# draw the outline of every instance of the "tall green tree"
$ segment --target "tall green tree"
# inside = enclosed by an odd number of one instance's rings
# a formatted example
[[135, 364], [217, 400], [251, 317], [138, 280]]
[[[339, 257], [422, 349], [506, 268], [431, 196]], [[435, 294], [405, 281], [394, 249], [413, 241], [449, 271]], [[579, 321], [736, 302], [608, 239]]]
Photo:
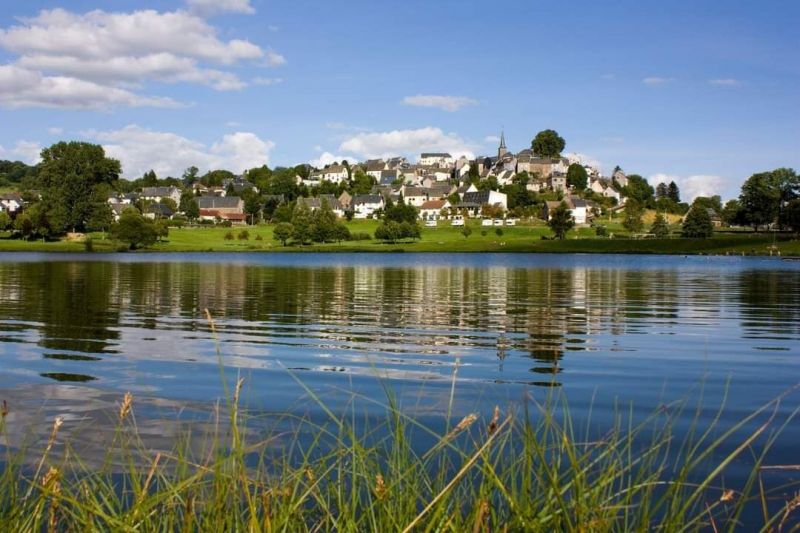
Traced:
[[535, 155], [544, 158], [559, 158], [561, 153], [564, 149], [566, 144], [564, 139], [555, 131], [551, 129], [547, 129], [539, 132], [532, 141], [531, 147]]
[[569, 230], [573, 228], [575, 224], [574, 219], [569, 208], [565, 202], [561, 202], [561, 204], [553, 210], [548, 221], [548, 225], [558, 239], [563, 240]]
[[678, 185], [673, 181], [671, 181], [668, 186], [668, 196], [671, 200], [677, 204], [681, 202], [680, 195], [680, 191]]
[[285, 247], [289, 239], [291, 239], [294, 232], [294, 227], [291, 223], [287, 222], [282, 222], [277, 224], [273, 231], [273, 235], [275, 239], [280, 241]]
[[655, 191], [655, 195], [656, 199], [660, 199], [669, 198], [669, 192], [668, 183], [662, 182], [657, 184]]
[[150, 171], [146, 172], [143, 176], [141, 180], [141, 186], [146, 187], [154, 187], [158, 186], [158, 179], [156, 173], [151, 169]]
[[644, 209], [640, 203], [629, 199], [625, 205], [623, 223], [623, 227], [632, 233], [636, 233], [641, 232], [644, 227], [643, 216]]
[[695, 204], [687, 214], [682, 225], [682, 236], [688, 238], [709, 238], [713, 233], [713, 224], [707, 208], [701, 205]]
[[293, 229], [292, 240], [301, 245], [311, 240], [312, 234], [312, 215], [310, 209], [302, 202], [298, 202], [295, 207], [292, 216], [291, 222]]
[[155, 243], [158, 237], [158, 234], [154, 223], [146, 219], [136, 210], [131, 208], [126, 210], [121, 214], [118, 222], [111, 227], [110, 233], [115, 239], [127, 244], [131, 250], [146, 247]]
[[38, 179], [42, 194], [42, 204], [53, 224], [53, 230], [60, 234], [68, 229], [83, 231], [92, 209], [92, 200], [94, 189], [101, 185], [109, 185], [120, 177], [121, 169], [119, 161], [106, 157], [102, 146], [82, 142], [61, 142], [43, 150]]
[[643, 206], [647, 205], [654, 200], [654, 190], [647, 180], [641, 176], [636, 174], [628, 175], [628, 184], [623, 188], [622, 193], [624, 196]]
[[666, 218], [661, 212], [657, 213], [653, 223], [650, 229], [650, 233], [651, 233], [657, 238], [661, 239], [665, 238], [669, 236], [669, 227]]
[[335, 235], [337, 218], [327, 200], [323, 200], [320, 207], [312, 213], [312, 218], [311, 239], [315, 242], [325, 242], [334, 240]]
[[740, 197], [740, 202], [744, 218], [757, 232], [759, 227], [771, 224], [777, 220], [781, 205], [781, 187], [772, 172], [764, 172], [755, 174], [748, 178], [742, 186]]
[[794, 199], [787, 204], [785, 211], [785, 223], [790, 229], [796, 233], [800, 233], [800, 199]]
[[369, 194], [375, 184], [377, 183], [374, 177], [365, 173], [362, 170], [358, 169], [354, 174], [350, 187], [350, 193], [353, 195], [360, 195]]
[[585, 168], [581, 165], [577, 163], [573, 163], [568, 167], [567, 176], [567, 184], [575, 189], [579, 191], [586, 189], [588, 181], [588, 176]]

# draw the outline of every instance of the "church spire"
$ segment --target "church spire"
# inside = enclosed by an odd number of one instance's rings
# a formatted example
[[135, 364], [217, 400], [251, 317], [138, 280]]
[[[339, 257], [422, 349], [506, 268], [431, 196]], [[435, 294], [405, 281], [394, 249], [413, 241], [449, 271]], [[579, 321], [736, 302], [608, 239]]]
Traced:
[[502, 158], [508, 151], [506, 147], [505, 139], [503, 130], [501, 130], [500, 147], [499, 145], [498, 152], [498, 158]]

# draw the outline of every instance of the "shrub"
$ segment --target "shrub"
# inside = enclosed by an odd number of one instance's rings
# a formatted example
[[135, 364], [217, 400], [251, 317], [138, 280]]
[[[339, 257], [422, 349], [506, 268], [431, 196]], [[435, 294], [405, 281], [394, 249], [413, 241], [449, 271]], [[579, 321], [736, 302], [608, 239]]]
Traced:
[[238, 240], [242, 241], [249, 240], [249, 231], [245, 229], [244, 229], [239, 232], [237, 236]]
[[599, 237], [607, 237], [608, 235], [608, 231], [606, 227], [606, 226], [601, 225], [597, 225], [596, 227], [595, 225], [595, 235]]
[[498, 236], [502, 236], [503, 234], [504, 233], [502, 228], [499, 227], [495, 229], [495, 234]]
[[230, 241], [230, 240], [234, 240], [234, 235], [232, 231], [227, 231], [224, 236], [224, 239]]
[[365, 232], [353, 232], [355, 233], [351, 233], [350, 241], [359, 241], [370, 240], [373, 238], [372, 237], [369, 233]]
[[259, 234], [256, 235], [254, 240], [258, 241], [262, 241], [263, 239], [261, 235]]
[[472, 229], [468, 226], [466, 225], [465, 224], [461, 230], [461, 234], [466, 238], [469, 237], [472, 233]]

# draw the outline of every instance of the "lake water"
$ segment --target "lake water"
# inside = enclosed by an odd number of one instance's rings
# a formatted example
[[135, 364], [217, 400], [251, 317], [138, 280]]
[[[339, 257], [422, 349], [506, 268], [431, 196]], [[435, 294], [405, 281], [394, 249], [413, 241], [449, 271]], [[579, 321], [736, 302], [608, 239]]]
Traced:
[[[92, 440], [86, 424], [114, 405], [125, 391], [133, 392], [141, 408], [140, 421], [154, 439], [170, 436], [169, 421], [189, 412], [202, 412], [222, 396], [220, 360], [229, 381], [238, 374], [246, 378], [245, 402], [250, 409], [267, 412], [320, 412], [299, 382], [321, 396], [333, 410], [348, 405], [348, 391], [383, 401], [387, 385], [408, 410], [430, 418], [446, 412], [454, 374], [456, 415], [542, 397], [554, 390], [564, 391], [574, 414], [588, 414], [600, 426], [616, 405], [633, 404], [639, 412], [649, 412], [672, 399], [703, 396], [707, 408], [700, 417], [711, 417], [727, 391], [726, 421], [736, 420], [800, 382], [800, 264], [770, 258], [476, 254], [274, 254], [169, 254], [74, 255], [0, 254], [0, 398], [9, 401], [17, 428], [49, 427], [48, 419], [57, 414], [84, 429], [77, 437]], [[774, 460], [796, 463], [794, 444], [800, 441], [800, 429], [792, 423], [776, 449]], [[782, 416], [798, 406], [797, 393], [780, 404]], [[214, 331], [204, 310], [213, 316]]]

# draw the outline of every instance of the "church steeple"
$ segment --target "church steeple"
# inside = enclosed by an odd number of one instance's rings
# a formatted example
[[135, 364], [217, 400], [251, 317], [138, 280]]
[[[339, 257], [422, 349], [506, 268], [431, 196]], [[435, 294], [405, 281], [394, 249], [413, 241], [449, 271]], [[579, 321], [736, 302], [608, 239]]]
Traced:
[[501, 131], [500, 145], [498, 149], [498, 158], [502, 158], [504, 155], [508, 153], [506, 146], [504, 134], [504, 131]]

